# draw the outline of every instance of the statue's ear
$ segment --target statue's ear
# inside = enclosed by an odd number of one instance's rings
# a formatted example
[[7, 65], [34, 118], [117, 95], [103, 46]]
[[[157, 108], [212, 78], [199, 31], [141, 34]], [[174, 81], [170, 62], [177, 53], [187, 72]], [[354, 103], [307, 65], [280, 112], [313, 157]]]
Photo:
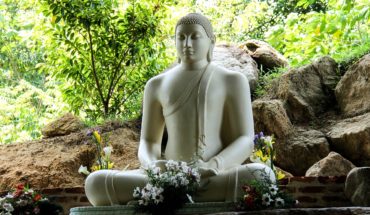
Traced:
[[211, 40], [211, 44], [207, 54], [207, 61], [210, 62], [211, 62], [213, 55], [213, 50], [215, 46], [215, 41], [216, 39], [215, 38]]

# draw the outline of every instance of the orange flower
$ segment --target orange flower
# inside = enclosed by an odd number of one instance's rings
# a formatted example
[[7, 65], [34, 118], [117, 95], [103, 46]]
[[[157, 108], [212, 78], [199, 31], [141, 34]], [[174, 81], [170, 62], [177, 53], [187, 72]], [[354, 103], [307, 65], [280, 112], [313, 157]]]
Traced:
[[40, 200], [42, 197], [40, 194], [36, 194], [33, 199], [35, 202]]
[[24, 188], [24, 184], [18, 184], [17, 186], [17, 190], [23, 190]]

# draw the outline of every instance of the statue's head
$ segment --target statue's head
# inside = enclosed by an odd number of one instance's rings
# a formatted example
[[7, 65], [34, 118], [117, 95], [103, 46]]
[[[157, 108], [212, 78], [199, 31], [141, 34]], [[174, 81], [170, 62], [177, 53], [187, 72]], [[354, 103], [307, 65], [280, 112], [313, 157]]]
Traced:
[[177, 52], [178, 52], [179, 61], [186, 59], [195, 60], [200, 60], [206, 58], [209, 63], [212, 58], [213, 49], [215, 44], [215, 40], [216, 40], [211, 23], [206, 17], [200, 14], [196, 13], [191, 13], [181, 18], [178, 22], [175, 29], [176, 43]]

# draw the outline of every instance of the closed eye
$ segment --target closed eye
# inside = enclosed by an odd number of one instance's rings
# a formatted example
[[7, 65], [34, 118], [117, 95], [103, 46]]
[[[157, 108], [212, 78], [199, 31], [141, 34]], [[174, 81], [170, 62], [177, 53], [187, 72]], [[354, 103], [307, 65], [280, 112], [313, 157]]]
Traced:
[[193, 39], [197, 39], [201, 38], [201, 35], [197, 34], [194, 34], [190, 37]]
[[185, 38], [185, 36], [183, 35], [178, 35], [177, 39], [178, 38], [180, 40], [184, 40]]

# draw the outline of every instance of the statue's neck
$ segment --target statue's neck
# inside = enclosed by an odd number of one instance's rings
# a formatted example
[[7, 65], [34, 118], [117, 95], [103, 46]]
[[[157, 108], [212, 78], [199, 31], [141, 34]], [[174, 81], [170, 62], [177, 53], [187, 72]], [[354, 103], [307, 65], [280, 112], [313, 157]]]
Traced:
[[205, 60], [201, 60], [196, 62], [190, 62], [192, 63], [186, 62], [181, 62], [180, 67], [181, 65], [181, 68], [185, 71], [202, 71], [209, 63], [206, 59]]

